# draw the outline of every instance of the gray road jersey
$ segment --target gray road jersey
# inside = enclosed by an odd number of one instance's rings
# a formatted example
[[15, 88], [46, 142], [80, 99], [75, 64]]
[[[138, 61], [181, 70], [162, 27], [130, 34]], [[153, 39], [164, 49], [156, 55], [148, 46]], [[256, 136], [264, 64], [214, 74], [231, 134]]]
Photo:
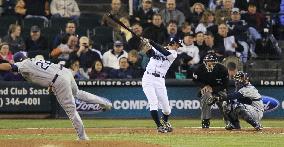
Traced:
[[[244, 87], [239, 90], [239, 91], [244, 97], [249, 98], [252, 100], [253, 100], [251, 105], [258, 109], [259, 110], [264, 111], [264, 108], [262, 100], [258, 100], [261, 99], [261, 96], [258, 91], [255, 87], [251, 85], [248, 85]], [[257, 100], [259, 101], [256, 101]]]
[[37, 59], [31, 58], [33, 59], [26, 59], [21, 62], [18, 62], [14, 64], [18, 67], [18, 71], [26, 80], [45, 87], [48, 87], [53, 79], [55, 75], [60, 69], [60, 66], [62, 65], [51, 63], [50, 61], [46, 61], [41, 59]]

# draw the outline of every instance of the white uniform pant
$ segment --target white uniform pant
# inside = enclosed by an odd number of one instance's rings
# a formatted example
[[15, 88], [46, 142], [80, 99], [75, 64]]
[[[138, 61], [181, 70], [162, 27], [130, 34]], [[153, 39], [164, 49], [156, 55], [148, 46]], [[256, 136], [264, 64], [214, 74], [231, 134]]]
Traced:
[[66, 113], [69, 118], [72, 122], [72, 124], [76, 131], [77, 135], [80, 140], [84, 140], [88, 139], [87, 135], [86, 135], [83, 123], [76, 109], [76, 106], [74, 97], [75, 97], [86, 102], [102, 104], [104, 105], [108, 102], [103, 99], [100, 97], [84, 91], [78, 89], [78, 87], [75, 80], [74, 79], [72, 74], [69, 69], [65, 68], [58, 72], [58, 77], [53, 85], [52, 84], [53, 91], [59, 103]]
[[142, 80], [142, 87], [145, 94], [148, 100], [149, 105], [150, 107], [150, 111], [153, 110], [158, 110], [158, 108], [161, 108], [163, 113], [167, 115], [169, 115], [171, 112], [171, 106], [170, 108], [168, 97], [166, 88], [165, 83], [165, 79], [160, 77], [156, 77], [152, 75], [144, 73]]

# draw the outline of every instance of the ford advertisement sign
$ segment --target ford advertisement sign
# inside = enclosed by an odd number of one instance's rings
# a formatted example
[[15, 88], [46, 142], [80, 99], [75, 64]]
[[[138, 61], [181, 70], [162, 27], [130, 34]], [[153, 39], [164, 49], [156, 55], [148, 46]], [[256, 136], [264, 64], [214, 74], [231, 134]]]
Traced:
[[103, 110], [103, 109], [99, 104], [93, 103], [87, 103], [78, 99], [75, 99], [76, 108], [78, 112], [102, 112]]
[[277, 109], [280, 104], [278, 100], [274, 98], [267, 96], [262, 95], [262, 99], [264, 106], [264, 111], [266, 112], [270, 112], [275, 110], [276, 109]]

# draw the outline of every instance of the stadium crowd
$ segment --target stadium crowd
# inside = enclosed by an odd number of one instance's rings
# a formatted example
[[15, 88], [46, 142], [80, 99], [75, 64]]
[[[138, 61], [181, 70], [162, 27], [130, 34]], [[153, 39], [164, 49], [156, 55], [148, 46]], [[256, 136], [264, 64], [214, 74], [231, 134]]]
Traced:
[[[192, 78], [192, 73], [198, 64], [202, 64], [204, 56], [209, 52], [214, 52], [219, 58], [220, 62], [227, 58], [234, 59], [227, 66], [229, 70], [237, 71], [237, 64], [244, 64], [249, 60], [253, 58], [267, 58], [280, 59], [281, 50], [278, 45], [275, 36], [277, 37], [277, 32], [274, 28], [279, 25], [279, 19], [266, 14], [273, 13], [278, 13], [280, 9], [280, 0], [192, 0], [169, 0], [163, 1], [141, 0], [134, 0], [136, 5], [133, 8], [133, 14], [129, 15], [129, 13], [123, 9], [121, 0], [112, 0], [110, 13], [120, 20], [134, 31], [136, 35], [150, 39], [160, 44], [166, 44], [174, 38], [179, 38], [184, 46], [178, 49], [178, 57], [173, 64], [167, 73], [166, 78], [179, 79]], [[0, 62], [6, 62], [13, 63], [13, 54], [19, 51], [26, 52], [29, 57], [41, 58], [55, 62], [60, 62], [71, 69], [75, 78], [80, 80], [91, 79], [105, 79], [109, 78], [126, 79], [132, 79], [141, 78], [145, 69], [149, 59], [144, 53], [140, 51], [140, 40], [125, 29], [121, 27], [108, 18], [107, 13], [100, 18], [83, 18], [75, 0], [1, 0], [0, 19], [0, 44]], [[19, 80], [23, 79], [14, 73], [0, 72], [1, 80]], [[159, 3], [162, 7], [154, 7], [154, 3]], [[8, 28], [3, 24], [9, 24]], [[82, 23], [87, 19], [87, 23]], [[111, 30], [109, 34], [107, 30]]]

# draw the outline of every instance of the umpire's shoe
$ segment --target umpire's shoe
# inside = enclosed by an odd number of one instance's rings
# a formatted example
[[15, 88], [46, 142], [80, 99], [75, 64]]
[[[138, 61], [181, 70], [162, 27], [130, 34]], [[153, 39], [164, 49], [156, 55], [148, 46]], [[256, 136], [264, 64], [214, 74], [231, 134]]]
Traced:
[[168, 132], [172, 132], [173, 131], [172, 124], [171, 126], [170, 122], [167, 122], [162, 119], [162, 123], [164, 127], [167, 131]]
[[205, 128], [209, 128], [210, 124], [210, 120], [208, 119], [203, 119], [201, 125], [202, 123], [202, 128], [207, 129]]
[[165, 127], [163, 126], [159, 126], [157, 129], [158, 132], [161, 133], [167, 133], [167, 131]]

